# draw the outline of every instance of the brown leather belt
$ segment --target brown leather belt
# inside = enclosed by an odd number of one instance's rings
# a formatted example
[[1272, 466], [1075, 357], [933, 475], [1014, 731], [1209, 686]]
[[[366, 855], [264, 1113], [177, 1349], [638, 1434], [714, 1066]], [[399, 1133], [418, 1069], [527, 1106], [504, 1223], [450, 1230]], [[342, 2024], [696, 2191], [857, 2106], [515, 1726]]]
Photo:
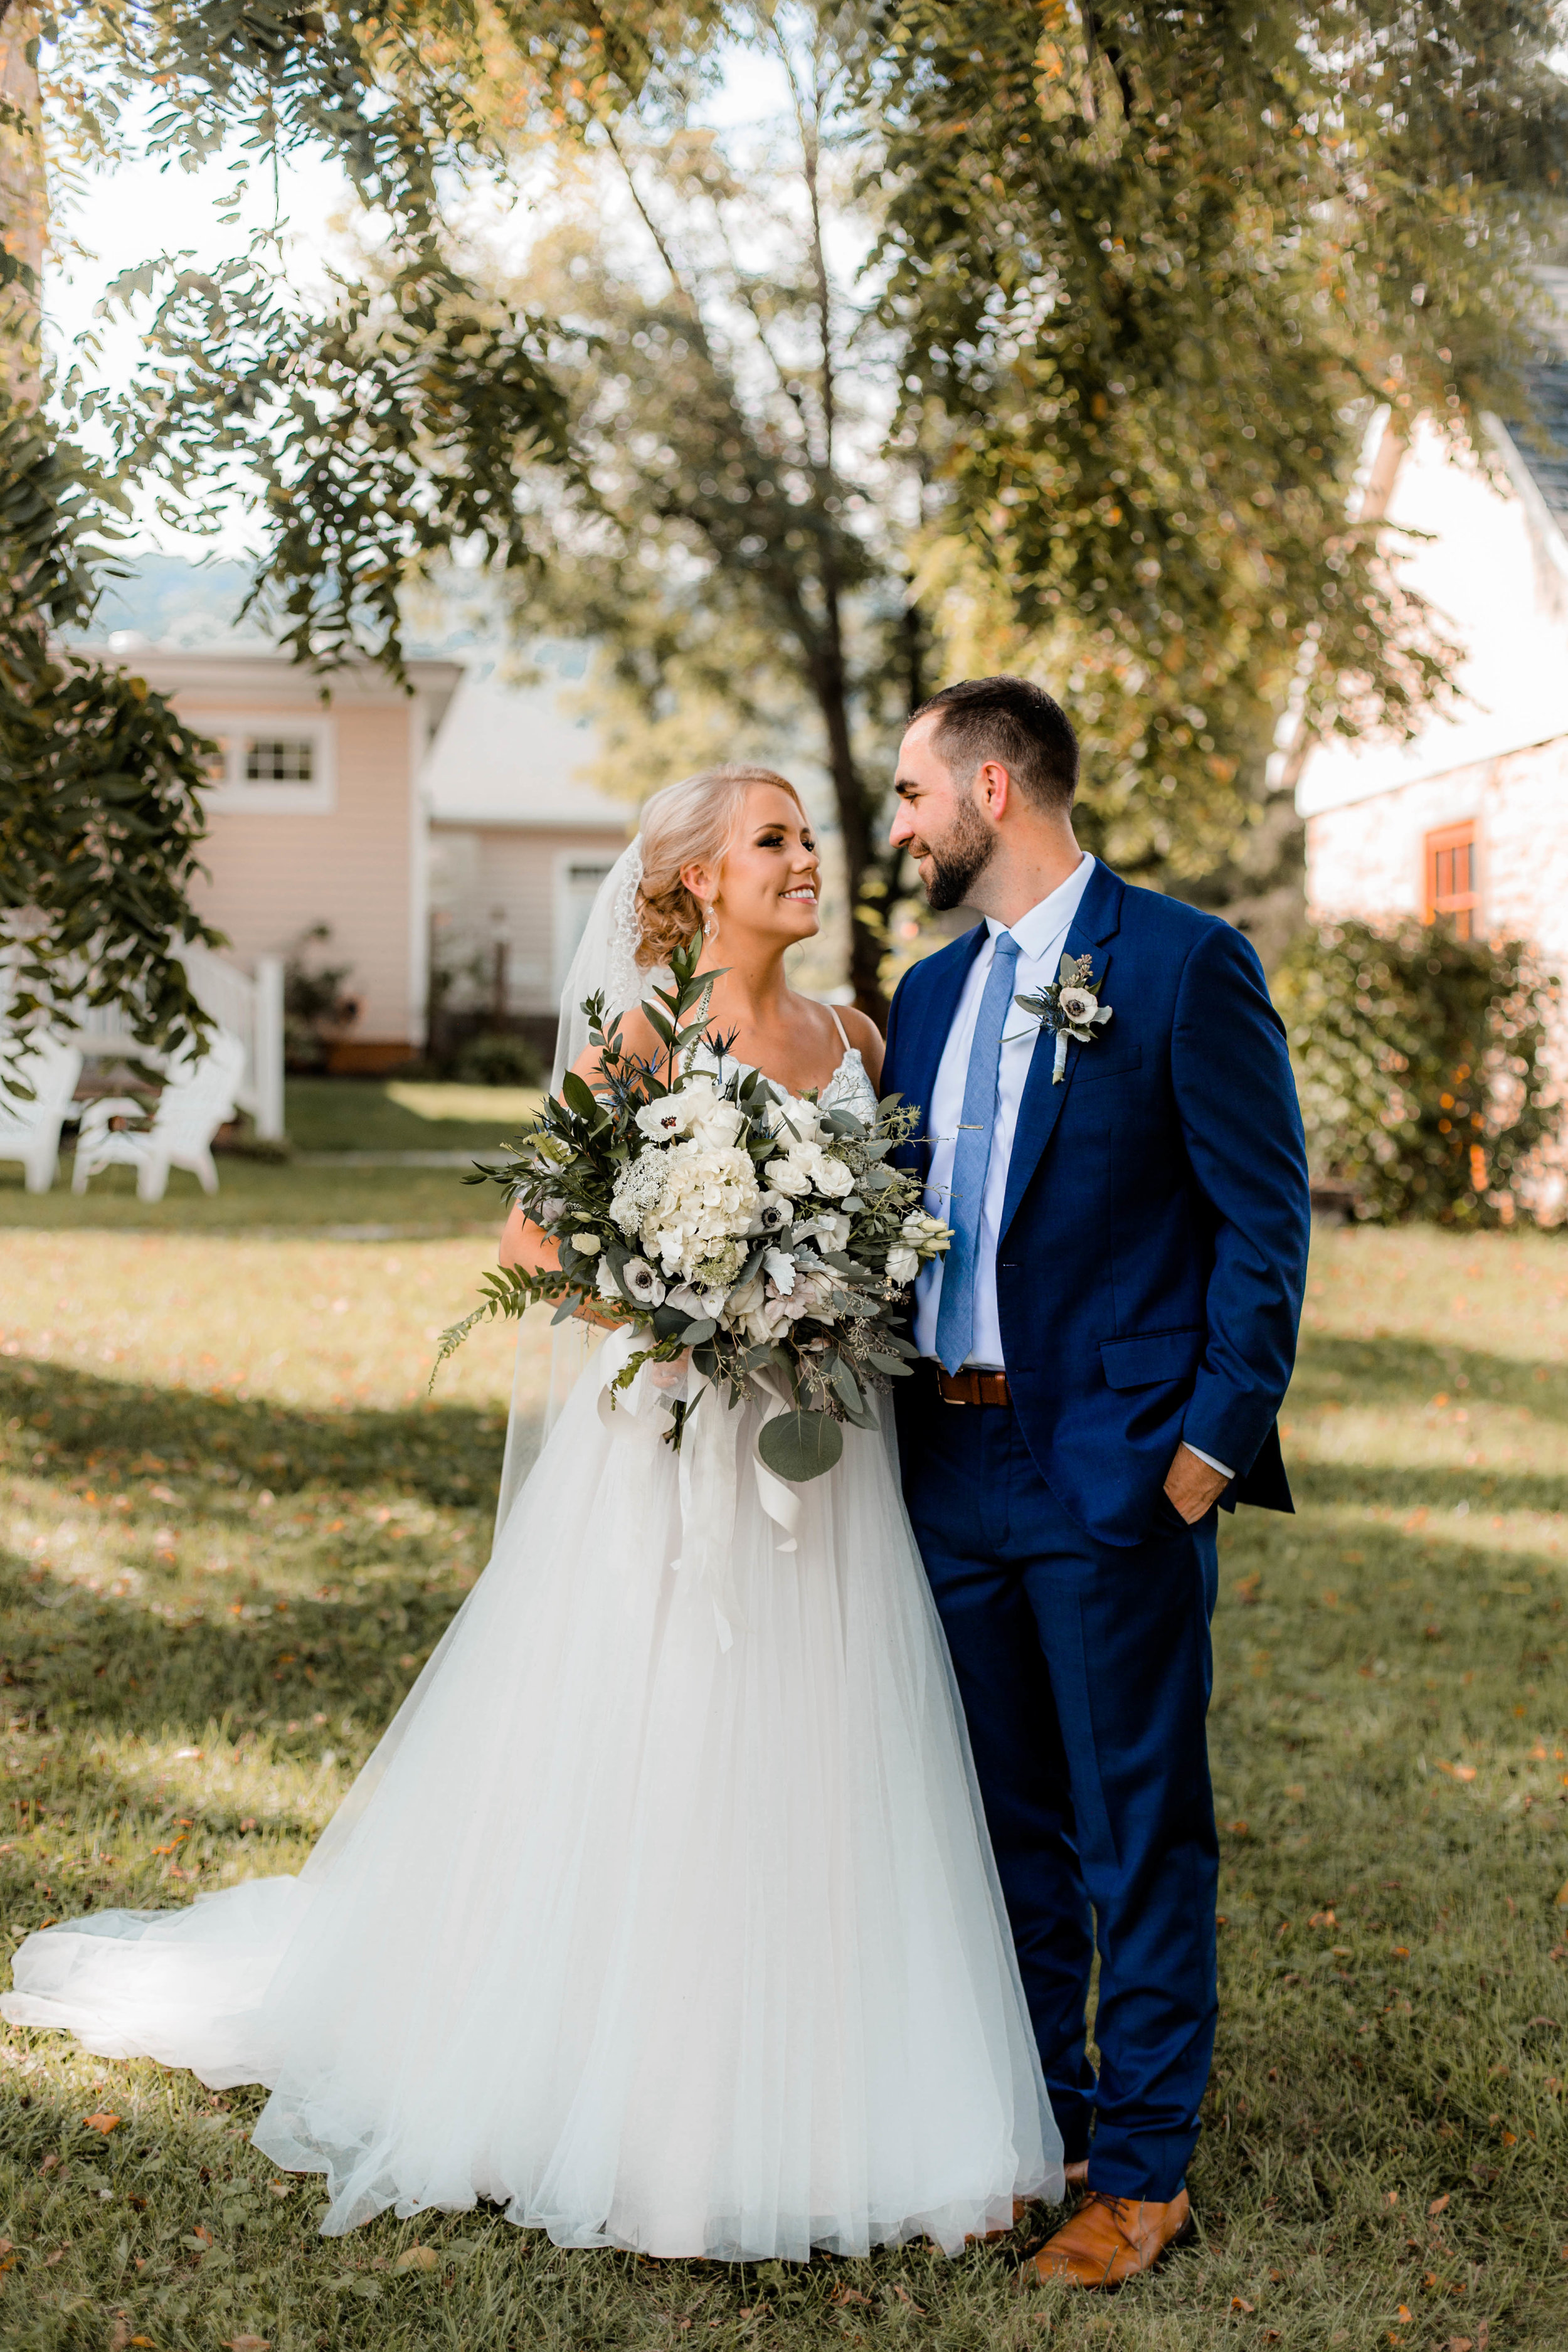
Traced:
[[963, 1367], [955, 1375], [936, 1365], [935, 1370], [938, 1391], [945, 1402], [957, 1405], [1010, 1406], [1011, 1399], [1006, 1375], [1003, 1371]]

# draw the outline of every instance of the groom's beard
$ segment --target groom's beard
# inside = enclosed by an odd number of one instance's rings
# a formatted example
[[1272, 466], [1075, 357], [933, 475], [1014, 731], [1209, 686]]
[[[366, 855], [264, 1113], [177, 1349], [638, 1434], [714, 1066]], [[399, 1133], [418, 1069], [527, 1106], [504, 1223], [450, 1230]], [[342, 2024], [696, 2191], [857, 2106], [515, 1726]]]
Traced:
[[940, 843], [927, 842], [932, 871], [925, 885], [929, 906], [935, 911], [947, 911], [963, 903], [970, 890], [994, 854], [998, 839], [996, 832], [984, 821], [972, 802], [962, 802], [949, 831]]

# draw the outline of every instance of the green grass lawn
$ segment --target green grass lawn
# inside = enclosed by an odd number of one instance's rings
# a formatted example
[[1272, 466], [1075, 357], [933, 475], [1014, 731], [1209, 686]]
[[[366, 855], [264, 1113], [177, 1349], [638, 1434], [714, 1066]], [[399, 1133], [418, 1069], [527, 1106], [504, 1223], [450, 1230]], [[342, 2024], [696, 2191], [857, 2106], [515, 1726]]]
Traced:
[[[1212, 1735], [1223, 1833], [1222, 2030], [1192, 2186], [1198, 2229], [1191, 2246], [1112, 2301], [1016, 2290], [1018, 2257], [1049, 2217], [953, 2263], [916, 2246], [860, 2262], [738, 2270], [556, 2250], [485, 2213], [378, 2221], [347, 2242], [318, 2238], [314, 2183], [279, 2179], [247, 2144], [260, 2094], [208, 2095], [184, 2075], [89, 2058], [53, 2036], [0, 2035], [0, 2344], [7, 2347], [218, 2347], [380, 2352], [671, 2345], [1213, 2347], [1542, 2347], [1568, 2345], [1568, 1240], [1354, 1233], [1321, 1236], [1287, 1439], [1300, 1515], [1247, 1514], [1225, 1529]], [[484, 1331], [424, 1395], [434, 1333], [461, 1308], [491, 1244], [487, 1234], [343, 1243], [328, 1234], [53, 1231], [0, 1240], [0, 1916], [10, 1937], [90, 1906], [169, 1904], [254, 1873], [297, 1867], [483, 1561], [511, 1364], [504, 1335]], [[524, 1402], [542, 1396], [541, 1335], [529, 1331]]]
[[535, 1090], [399, 1081], [292, 1077], [287, 1082], [285, 1122], [291, 1141], [300, 1150], [468, 1149], [489, 1150], [514, 1129], [543, 1099]]

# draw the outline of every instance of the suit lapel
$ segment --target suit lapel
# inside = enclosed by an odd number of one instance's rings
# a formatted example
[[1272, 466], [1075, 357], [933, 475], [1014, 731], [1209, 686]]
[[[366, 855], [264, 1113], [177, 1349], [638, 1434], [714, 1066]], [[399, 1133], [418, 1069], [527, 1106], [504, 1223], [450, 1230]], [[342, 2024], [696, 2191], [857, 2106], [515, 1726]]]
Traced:
[[[1053, 1084], [1054, 1041], [1042, 1033], [1032, 1056], [1014, 1139], [998, 1238], [1003, 1239], [1050, 1139], [1069, 1089], [1082, 1048], [1071, 1044], [1062, 1083]], [[1118, 930], [1124, 885], [1098, 859], [1061, 952], [1076, 958], [1094, 951], [1095, 983], [1098, 991], [1110, 959], [1101, 950]]]
[[941, 1060], [967, 975], [987, 933], [984, 922], [935, 960], [924, 993], [914, 1034], [900, 1053], [899, 1090], [907, 1102], [919, 1108], [922, 1130], [928, 1122], [931, 1102]]

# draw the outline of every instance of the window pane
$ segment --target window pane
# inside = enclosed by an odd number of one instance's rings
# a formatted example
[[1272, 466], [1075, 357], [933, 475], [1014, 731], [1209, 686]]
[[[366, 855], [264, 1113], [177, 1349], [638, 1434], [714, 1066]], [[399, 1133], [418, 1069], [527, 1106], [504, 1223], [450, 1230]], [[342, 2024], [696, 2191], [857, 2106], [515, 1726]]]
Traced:
[[310, 783], [314, 781], [314, 742], [312, 738], [252, 737], [247, 740], [244, 780], [252, 783]]

